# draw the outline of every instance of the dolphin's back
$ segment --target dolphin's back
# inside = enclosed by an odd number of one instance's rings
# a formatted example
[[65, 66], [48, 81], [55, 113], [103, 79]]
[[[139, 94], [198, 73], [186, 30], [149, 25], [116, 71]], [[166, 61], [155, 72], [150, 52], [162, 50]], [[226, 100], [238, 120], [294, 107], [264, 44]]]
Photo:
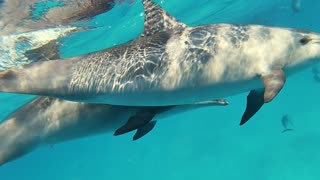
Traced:
[[159, 33], [158, 35], [151, 37], [139, 38], [136, 40], [124, 45], [115, 47], [102, 52], [89, 55], [78, 63], [72, 76], [69, 88], [69, 92], [76, 93], [88, 92], [97, 94], [104, 93], [122, 92], [125, 88], [125, 92], [138, 91], [144, 89], [151, 89], [159, 83], [161, 76], [165, 74], [168, 61], [166, 52], [165, 51], [165, 45], [169, 38], [169, 33]]

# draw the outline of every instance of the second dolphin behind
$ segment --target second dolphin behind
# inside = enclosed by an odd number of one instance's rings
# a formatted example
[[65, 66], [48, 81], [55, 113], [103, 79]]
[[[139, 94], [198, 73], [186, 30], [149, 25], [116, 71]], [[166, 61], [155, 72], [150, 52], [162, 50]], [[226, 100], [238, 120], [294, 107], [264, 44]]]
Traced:
[[219, 105], [223, 106], [229, 103], [224, 100], [216, 100], [198, 103], [190, 105], [173, 106], [151, 107], [117, 106], [111, 105], [78, 103], [49, 97], [37, 97], [13, 113], [0, 124], [0, 166], [11, 161], [23, 156], [37, 148], [45, 145], [54, 144], [74, 139], [81, 138], [98, 134], [116, 131], [116, 136], [130, 131], [137, 130], [133, 140], [139, 139], [153, 129], [155, 123], [154, 119], [161, 119], [166, 117], [172, 115], [192, 109], [211, 106], [215, 106]]

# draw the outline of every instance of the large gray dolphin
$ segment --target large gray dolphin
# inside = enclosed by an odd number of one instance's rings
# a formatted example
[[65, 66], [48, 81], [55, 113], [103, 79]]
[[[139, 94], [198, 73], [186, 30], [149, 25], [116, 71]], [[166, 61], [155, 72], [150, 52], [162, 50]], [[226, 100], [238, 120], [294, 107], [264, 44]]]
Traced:
[[320, 57], [320, 34], [312, 32], [286, 28], [268, 27], [256, 25], [219, 24], [190, 27], [171, 16], [158, 5], [149, 0], [143, 0], [145, 11], [145, 18], [144, 31], [141, 36], [127, 43], [98, 52], [78, 57], [68, 59], [35, 63], [22, 67], [5, 71], [0, 74], [0, 91], [50, 96], [74, 101], [120, 105], [141, 106], [161, 106], [187, 104], [230, 96], [249, 91], [247, 99], [247, 107], [240, 124], [244, 124], [261, 108], [263, 104], [272, 101], [282, 88], [286, 80], [286, 76], [305, 68], [312, 64], [316, 63], [315, 59]]
[[151, 131], [155, 124], [156, 120], [164, 118], [182, 112], [192, 109], [211, 106], [224, 105], [228, 105], [227, 101], [223, 100], [208, 101], [191, 105], [152, 107], [139, 107], [119, 106], [99, 104], [90, 104], [80, 103], [47, 97], [37, 97], [13, 113], [0, 124], [0, 165], [16, 159], [30, 152], [38, 147], [63, 142], [69, 140], [90, 136], [102, 133], [112, 132], [116, 131], [115, 135], [123, 134], [132, 130], [137, 130], [133, 138], [134, 140], [138, 139]]

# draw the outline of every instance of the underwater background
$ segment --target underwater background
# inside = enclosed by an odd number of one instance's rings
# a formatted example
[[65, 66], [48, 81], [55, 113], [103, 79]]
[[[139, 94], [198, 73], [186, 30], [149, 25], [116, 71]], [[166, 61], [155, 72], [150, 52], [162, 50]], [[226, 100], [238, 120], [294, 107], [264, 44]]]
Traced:
[[[71, 141], [40, 148], [17, 160], [0, 167], [0, 180], [56, 180], [92, 180], [101, 179], [120, 180], [124, 179], [155, 180], [170, 179], [175, 180], [214, 179], [279, 180], [320, 180], [320, 126], [319, 95], [320, 83], [314, 80], [311, 68], [300, 73], [288, 78], [285, 86], [275, 100], [267, 104], [244, 126], [239, 126], [240, 119], [245, 107], [247, 93], [227, 98], [231, 105], [224, 107], [210, 107], [191, 111], [159, 121], [156, 128], [146, 136], [134, 143], [131, 139], [132, 133], [117, 137], [107, 134]], [[189, 25], [196, 25], [218, 23], [245, 23], [297, 28], [301, 28], [320, 32], [319, 15], [320, 1], [308, 0], [301, 0], [301, 11], [293, 12], [291, 6], [291, 0], [164, 0], [156, 0], [161, 6], [178, 19]], [[135, 3], [116, 5], [112, 10], [94, 18], [91, 23], [99, 27], [65, 38], [62, 50], [64, 57], [74, 56], [94, 51], [125, 42], [136, 37], [143, 31], [143, 8], [139, 0]], [[0, 119], [3, 119], [33, 97], [31, 96], [0, 93]], [[294, 124], [293, 131], [282, 133], [281, 118], [287, 114]]]

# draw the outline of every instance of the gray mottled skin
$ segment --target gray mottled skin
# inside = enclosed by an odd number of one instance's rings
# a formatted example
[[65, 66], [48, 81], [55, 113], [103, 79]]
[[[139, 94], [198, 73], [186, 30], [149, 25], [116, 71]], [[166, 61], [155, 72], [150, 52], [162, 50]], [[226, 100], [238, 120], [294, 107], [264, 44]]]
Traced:
[[132, 41], [106, 50], [75, 58], [33, 64], [22, 68], [8, 70], [0, 74], [0, 91], [52, 96], [74, 101], [123, 105], [146, 106], [160, 106], [184, 104], [226, 97], [264, 87], [260, 77], [268, 77], [274, 73], [275, 69], [284, 69], [289, 75], [314, 63], [314, 59], [320, 56], [320, 36], [316, 33], [291, 29], [253, 25], [220, 24], [192, 27], [186, 26], [169, 15], [158, 5], [148, 0], [143, 0], [146, 16], [144, 34]]
[[114, 132], [118, 128], [124, 124], [130, 117], [140, 112], [150, 111], [158, 113], [154, 119], [158, 120], [179, 113], [193, 109], [212, 106], [222, 105], [227, 105], [227, 101], [221, 100], [202, 102], [191, 105], [175, 106], [153, 107], [140, 107], [120, 106], [96, 104], [90, 104], [80, 103], [47, 97], [38, 97], [33, 100], [14, 112], [2, 122], [0, 124], [0, 165], [16, 159], [32, 151], [38, 147], [62, 142], [79, 138], [82, 138], [102, 133]]

